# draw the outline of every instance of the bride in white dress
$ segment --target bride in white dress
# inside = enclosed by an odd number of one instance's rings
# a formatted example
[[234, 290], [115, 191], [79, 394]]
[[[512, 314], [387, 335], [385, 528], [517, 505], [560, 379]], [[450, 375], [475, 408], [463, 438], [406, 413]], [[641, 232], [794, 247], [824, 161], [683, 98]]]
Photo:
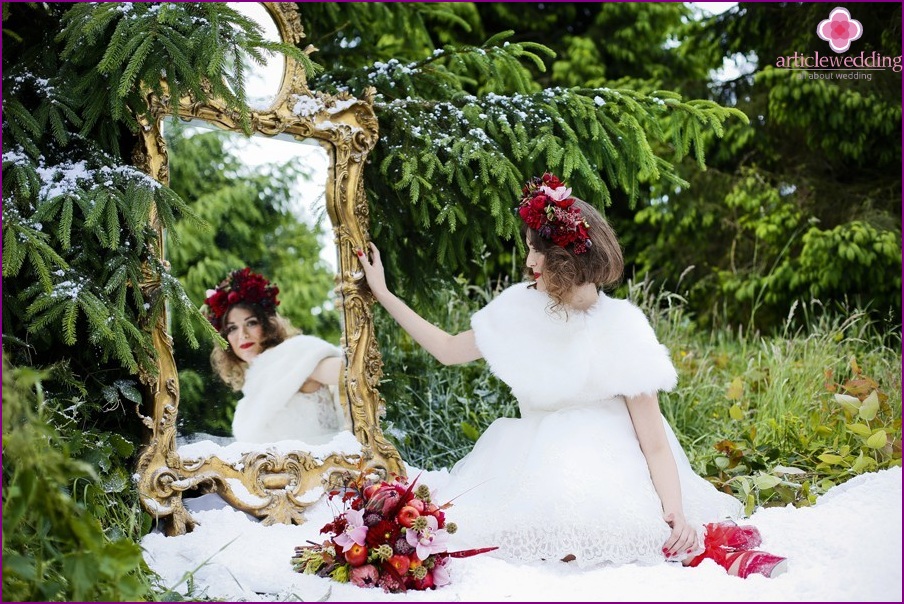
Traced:
[[655, 562], [668, 559], [694, 566], [709, 557], [734, 574], [745, 577], [754, 572], [772, 576], [784, 570], [784, 559], [751, 549], [760, 543], [755, 527], [739, 527], [730, 521], [742, 515], [742, 504], [695, 474], [659, 407], [657, 391], [673, 389], [678, 379], [667, 349], [659, 343], [643, 312], [627, 301], [607, 297], [601, 289], [620, 281], [623, 268], [622, 252], [612, 229], [592, 206], [576, 198], [554, 175], [546, 174], [527, 183], [518, 211], [524, 223], [529, 281], [509, 288], [472, 317], [471, 330], [452, 336], [422, 318], [388, 290], [378, 250], [371, 244], [371, 260], [361, 249], [357, 252], [373, 295], [411, 336], [444, 365], [463, 363], [483, 358], [518, 398], [521, 417], [497, 419], [483, 434], [469, 455], [456, 464], [439, 497], [443, 502], [455, 496], [456, 540], [466, 546], [500, 546], [494, 555], [521, 561], [558, 559], [584, 566], [600, 563]]
[[228, 350], [215, 347], [211, 355], [212, 364], [222, 379], [236, 390], [241, 389], [244, 396], [238, 403], [233, 418], [233, 436], [239, 442], [268, 443], [284, 440], [299, 440], [311, 445], [328, 443], [338, 432], [349, 428], [348, 417], [339, 401], [337, 387], [343, 355], [339, 348], [313, 336], [292, 334], [295, 330], [276, 312], [278, 288], [261, 276], [246, 268], [234, 271], [215, 289], [207, 292], [207, 317], [229, 344]]

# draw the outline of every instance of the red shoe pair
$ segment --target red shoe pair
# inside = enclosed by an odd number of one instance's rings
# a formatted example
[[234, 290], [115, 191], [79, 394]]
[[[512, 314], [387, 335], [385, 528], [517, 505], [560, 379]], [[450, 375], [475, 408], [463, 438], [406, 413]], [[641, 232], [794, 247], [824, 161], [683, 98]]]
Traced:
[[759, 531], [754, 526], [739, 526], [731, 521], [707, 524], [704, 539], [704, 552], [692, 559], [687, 566], [697, 566], [705, 559], [711, 559], [724, 568], [729, 574], [746, 579], [750, 574], [761, 574], [768, 577], [773, 577], [787, 571], [787, 559], [754, 549], [761, 544], [762, 540]]

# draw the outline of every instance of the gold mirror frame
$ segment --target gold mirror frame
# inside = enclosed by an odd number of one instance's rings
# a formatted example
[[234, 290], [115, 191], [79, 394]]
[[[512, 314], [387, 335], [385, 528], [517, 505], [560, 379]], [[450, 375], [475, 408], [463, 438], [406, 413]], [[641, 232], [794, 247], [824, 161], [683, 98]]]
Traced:
[[[303, 65], [287, 56], [281, 87], [269, 110], [250, 112], [252, 132], [267, 136], [290, 135], [297, 139], [317, 138], [331, 159], [325, 202], [333, 228], [339, 259], [336, 291], [343, 319], [342, 345], [347, 365], [340, 379], [340, 396], [351, 417], [353, 434], [360, 444], [360, 451], [316, 455], [308, 451], [286, 451], [260, 444], [236, 461], [211, 455], [197, 459], [182, 459], [176, 447], [179, 387], [172, 342], [163, 316], [150, 328], [157, 356], [157, 375], [142, 376], [150, 392], [152, 412], [147, 416], [137, 411], [150, 433], [137, 463], [137, 487], [143, 507], [162, 523], [165, 534], [174, 535], [191, 531], [195, 523], [182, 501], [183, 493], [194, 488], [217, 493], [232, 506], [262, 519], [264, 523], [304, 523], [304, 510], [320, 498], [312, 495], [340, 484], [347, 473], [362, 471], [404, 476], [406, 471], [396, 448], [384, 438], [380, 425], [384, 405], [376, 388], [382, 373], [382, 362], [375, 338], [372, 313], [372, 297], [359, 287], [363, 277], [353, 250], [364, 247], [368, 239], [369, 213], [362, 180], [364, 162], [378, 139], [378, 123], [373, 111], [373, 89], [366, 90], [361, 100], [344, 93], [334, 96], [308, 90]], [[164, 185], [169, 183], [167, 149], [159, 127], [162, 118], [173, 113], [184, 119], [200, 119], [231, 131], [240, 132], [238, 112], [217, 98], [203, 103], [183, 97], [175, 111], [170, 106], [170, 98], [147, 95], [151, 118], [142, 123], [141, 141], [132, 162]], [[262, 3], [277, 25], [283, 42], [298, 45], [304, 35], [295, 3]], [[314, 115], [296, 116], [291, 109], [297, 96], [309, 97], [319, 110]], [[147, 300], [160, 295], [160, 280], [147, 272], [141, 288]], [[158, 235], [158, 257], [164, 259], [164, 233], [155, 216], [151, 222]]]

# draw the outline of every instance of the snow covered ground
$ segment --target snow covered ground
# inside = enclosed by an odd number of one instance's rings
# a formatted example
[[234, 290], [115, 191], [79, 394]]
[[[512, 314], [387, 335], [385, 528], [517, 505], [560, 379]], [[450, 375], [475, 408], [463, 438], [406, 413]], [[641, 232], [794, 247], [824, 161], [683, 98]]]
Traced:
[[[857, 477], [823, 495], [812, 508], [761, 508], [748, 520], [759, 528], [764, 538], [762, 549], [789, 558], [789, 572], [771, 580], [757, 574], [745, 580], [729, 576], [710, 560], [693, 569], [674, 564], [603, 566], [582, 570], [560, 561], [513, 564], [486, 555], [449, 561], [453, 584], [433, 591], [387, 594], [378, 589], [364, 589], [293, 571], [290, 562], [295, 547], [309, 540], [322, 541], [318, 530], [332, 518], [332, 509], [322, 501], [309, 514], [310, 521], [303, 526], [264, 526], [232, 508], [197, 511], [194, 516], [201, 524], [192, 533], [174, 538], [151, 532], [142, 541], [147, 562], [163, 579], [164, 585], [187, 595], [238, 601], [756, 601], [902, 601], [902, 476], [900, 467]], [[445, 482], [446, 472], [424, 472], [419, 481], [435, 489]], [[207, 496], [195, 506], [202, 509], [214, 496]], [[456, 520], [454, 506], [447, 512], [449, 520]], [[419, 470], [412, 468], [409, 475], [416, 476]]]

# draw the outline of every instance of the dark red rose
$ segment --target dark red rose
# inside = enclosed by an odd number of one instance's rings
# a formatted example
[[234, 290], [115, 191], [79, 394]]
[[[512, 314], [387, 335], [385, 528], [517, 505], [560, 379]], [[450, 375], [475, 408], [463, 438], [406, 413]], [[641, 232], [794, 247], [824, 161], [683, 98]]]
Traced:
[[552, 189], [555, 189], [563, 186], [562, 181], [555, 175], [551, 173], [545, 173], [542, 177], [542, 181], [543, 185], [547, 186]]

